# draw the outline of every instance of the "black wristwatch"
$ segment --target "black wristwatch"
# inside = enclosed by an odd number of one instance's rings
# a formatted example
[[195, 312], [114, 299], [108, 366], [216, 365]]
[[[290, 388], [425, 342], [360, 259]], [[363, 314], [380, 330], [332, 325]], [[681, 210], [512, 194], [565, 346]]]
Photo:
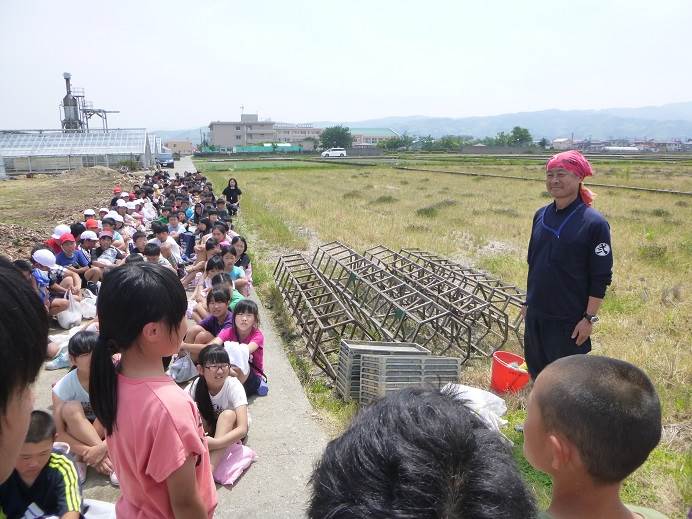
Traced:
[[599, 317], [596, 315], [591, 315], [585, 312], [583, 315], [583, 319], [584, 319], [588, 321], [592, 324], [594, 324], [598, 322], [599, 321]]

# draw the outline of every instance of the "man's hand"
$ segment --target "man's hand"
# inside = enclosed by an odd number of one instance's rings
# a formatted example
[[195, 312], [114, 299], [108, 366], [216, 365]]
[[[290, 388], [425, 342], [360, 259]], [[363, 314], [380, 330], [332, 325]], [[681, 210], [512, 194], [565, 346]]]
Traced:
[[585, 319], [581, 319], [576, 325], [572, 334], [571, 338], [575, 340], [577, 346], [581, 346], [591, 335], [593, 326], [590, 322]]
[[527, 305], [522, 305], [520, 309], [520, 313], [522, 320], [525, 320], [526, 316], [527, 309]]

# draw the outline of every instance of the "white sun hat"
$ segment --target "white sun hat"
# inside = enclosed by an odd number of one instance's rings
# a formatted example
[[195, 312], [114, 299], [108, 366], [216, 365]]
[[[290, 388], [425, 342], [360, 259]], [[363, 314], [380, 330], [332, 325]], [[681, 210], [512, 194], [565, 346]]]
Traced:
[[54, 253], [47, 249], [39, 249], [32, 254], [32, 259], [37, 263], [43, 266], [48, 267], [53, 267], [56, 263], [56, 259]]
[[64, 224], [60, 224], [54, 228], [53, 234], [50, 236], [55, 239], [59, 239], [62, 235], [70, 232], [70, 228], [69, 226]]

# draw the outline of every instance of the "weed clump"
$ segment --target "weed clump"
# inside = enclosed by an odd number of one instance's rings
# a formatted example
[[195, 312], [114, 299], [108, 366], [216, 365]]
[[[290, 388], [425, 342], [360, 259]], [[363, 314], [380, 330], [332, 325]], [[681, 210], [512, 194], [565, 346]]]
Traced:
[[342, 198], [346, 200], [351, 199], [355, 199], [362, 198], [362, 193], [359, 191], [353, 190], [347, 192], [342, 195]]
[[374, 201], [371, 203], [378, 204], [394, 203], [398, 201], [398, 199], [390, 195], [383, 195], [373, 200]]
[[670, 212], [664, 209], [660, 208], [656, 208], [651, 211], [651, 214], [654, 216], [667, 218], [671, 216]]
[[416, 214], [423, 217], [432, 218], [436, 217], [439, 213], [439, 210], [434, 206], [436, 205], [432, 205], [427, 207], [419, 208], [416, 212]]
[[665, 260], [667, 250], [667, 246], [650, 243], [639, 246], [638, 251], [641, 258], [647, 261], [652, 262], [661, 262]]

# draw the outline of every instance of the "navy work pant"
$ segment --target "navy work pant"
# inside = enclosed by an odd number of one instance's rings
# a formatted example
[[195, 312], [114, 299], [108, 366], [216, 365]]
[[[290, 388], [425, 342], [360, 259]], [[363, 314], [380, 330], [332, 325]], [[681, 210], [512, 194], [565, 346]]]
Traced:
[[546, 366], [552, 362], [563, 357], [578, 354], [585, 354], [591, 351], [591, 342], [590, 338], [578, 347], [571, 336], [578, 321], [552, 320], [533, 315], [529, 306], [525, 321], [524, 346], [524, 355], [531, 378], [535, 379]]

